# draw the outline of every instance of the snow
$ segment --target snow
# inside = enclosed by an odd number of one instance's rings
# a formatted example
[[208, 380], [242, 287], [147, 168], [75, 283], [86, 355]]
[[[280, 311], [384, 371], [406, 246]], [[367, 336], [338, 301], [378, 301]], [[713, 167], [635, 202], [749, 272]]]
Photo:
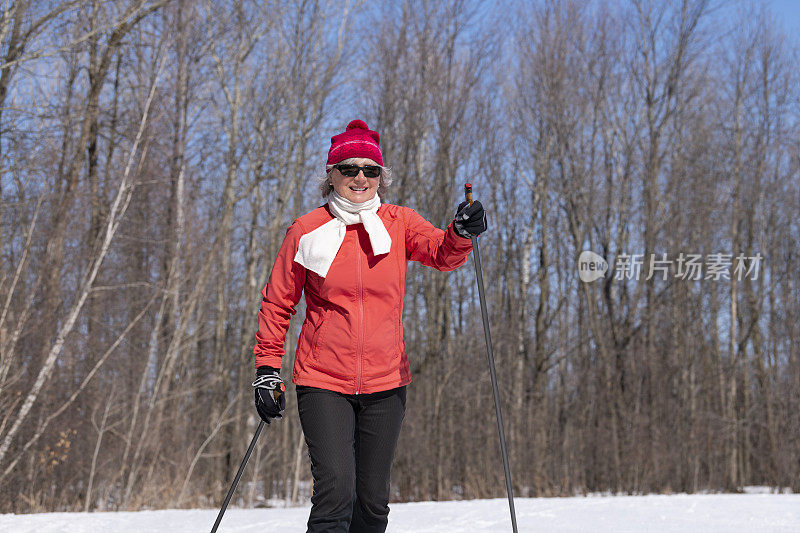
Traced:
[[[516, 498], [515, 503], [519, 532], [613, 532], [617, 533], [680, 532], [729, 533], [800, 532], [800, 494], [772, 494], [767, 491], [752, 490], [744, 494], [722, 494], [572, 497], [568, 498]], [[117, 533], [147, 532], [182, 533], [210, 531], [218, 511], [213, 509], [96, 513], [52, 513], [21, 515], [0, 514], [0, 533], [94, 533], [100, 531], [113, 531]], [[387, 533], [481, 533], [512, 532], [507, 499], [484, 500], [392, 504]], [[309, 507], [261, 509], [228, 509], [220, 526], [219, 533], [279, 531], [283, 533], [304, 533]]]

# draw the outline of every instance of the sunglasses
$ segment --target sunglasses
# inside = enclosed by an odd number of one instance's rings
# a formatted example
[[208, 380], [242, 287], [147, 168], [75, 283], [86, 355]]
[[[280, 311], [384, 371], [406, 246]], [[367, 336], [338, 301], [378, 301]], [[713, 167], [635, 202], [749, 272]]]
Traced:
[[333, 168], [337, 169], [341, 174], [347, 177], [356, 177], [360, 171], [363, 171], [364, 176], [367, 178], [375, 178], [381, 175], [382, 167], [373, 165], [361, 166], [349, 164], [336, 164]]

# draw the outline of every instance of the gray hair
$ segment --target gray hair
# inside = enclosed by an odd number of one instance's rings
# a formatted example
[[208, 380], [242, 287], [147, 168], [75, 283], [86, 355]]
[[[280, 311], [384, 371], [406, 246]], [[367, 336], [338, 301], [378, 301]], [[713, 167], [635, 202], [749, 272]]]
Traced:
[[[388, 188], [392, 183], [393, 179], [391, 169], [382, 165], [378, 165], [382, 168], [378, 189], [378, 194], [381, 200], [385, 199]], [[326, 198], [334, 190], [329, 180], [329, 173], [334, 165], [326, 165], [326, 173], [323, 175], [317, 178], [319, 182], [319, 191], [321, 194], [322, 198]], [[336, 164], [355, 164], [358, 160], [364, 158], [348, 158]]]

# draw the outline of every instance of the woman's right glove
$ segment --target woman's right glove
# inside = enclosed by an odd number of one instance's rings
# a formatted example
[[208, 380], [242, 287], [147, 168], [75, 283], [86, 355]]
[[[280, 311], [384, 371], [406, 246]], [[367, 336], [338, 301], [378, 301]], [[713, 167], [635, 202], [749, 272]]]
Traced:
[[255, 405], [258, 413], [261, 419], [268, 424], [274, 418], [278, 419], [283, 417], [281, 413], [285, 408], [285, 385], [279, 375], [279, 371], [271, 367], [263, 366], [258, 368], [256, 372], [257, 378], [252, 384], [255, 392]]
[[476, 236], [487, 230], [487, 224], [485, 211], [480, 201], [474, 201], [471, 205], [464, 201], [458, 207], [457, 212], [454, 218], [454, 229], [459, 236], [469, 239], [473, 236]]

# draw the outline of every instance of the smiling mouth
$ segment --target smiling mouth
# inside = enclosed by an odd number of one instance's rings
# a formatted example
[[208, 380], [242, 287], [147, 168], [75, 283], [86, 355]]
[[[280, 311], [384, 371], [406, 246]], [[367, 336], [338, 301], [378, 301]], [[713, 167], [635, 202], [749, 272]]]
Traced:
[[352, 187], [348, 187], [355, 192], [363, 192], [367, 190], [367, 187]]

